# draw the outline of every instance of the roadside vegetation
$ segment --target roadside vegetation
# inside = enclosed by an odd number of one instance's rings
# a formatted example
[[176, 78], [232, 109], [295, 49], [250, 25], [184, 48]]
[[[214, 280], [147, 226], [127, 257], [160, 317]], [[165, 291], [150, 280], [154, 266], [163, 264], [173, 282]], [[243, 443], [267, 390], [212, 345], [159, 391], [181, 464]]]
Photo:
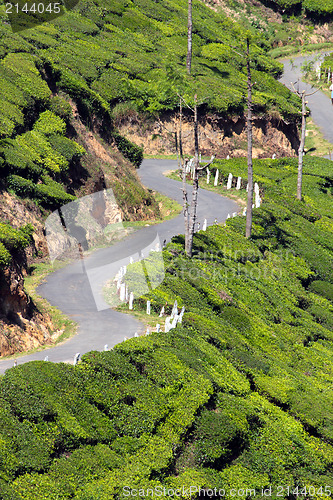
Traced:
[[[223, 489], [226, 500], [236, 497], [231, 491], [253, 491], [261, 499], [262, 489], [271, 488], [270, 498], [327, 498], [331, 496], [333, 461], [332, 381], [333, 321], [333, 176], [331, 162], [323, 159], [304, 157], [302, 200], [297, 200], [297, 158], [253, 160], [253, 181], [259, 183], [262, 206], [253, 210], [251, 238], [245, 238], [246, 217], [238, 216], [194, 234], [191, 259], [186, 256], [184, 235], [175, 236], [163, 251], [165, 278], [160, 286], [134, 301], [134, 314], [143, 319], [148, 299], [153, 313], [148, 323], [151, 328], [163, 306], [169, 316], [176, 300], [185, 310], [182, 323], [167, 333], [161, 332], [126, 340], [107, 352], [91, 351], [76, 365], [33, 361], [8, 370], [0, 379], [0, 500], [121, 500], [127, 497], [126, 489], [178, 488], [182, 499], [194, 498], [187, 488]], [[227, 115], [243, 114], [246, 107], [246, 60], [230, 51], [227, 45], [244, 41], [246, 29], [199, 3], [195, 3], [192, 75], [185, 77], [187, 0], [142, 0], [81, 2], [76, 9], [50, 23], [16, 35], [2, 22], [0, 77], [5, 98], [0, 107], [0, 165], [4, 188], [18, 196], [32, 198], [45, 214], [76, 198], [67, 173], [80, 166], [87, 152], [72, 136], [68, 98], [74, 98], [87, 127], [105, 129], [123, 154], [138, 167], [144, 153], [119, 134], [112, 121], [131, 109], [146, 116], [177, 109], [180, 94], [192, 97], [196, 92], [203, 108]], [[283, 67], [268, 56], [269, 44], [260, 33], [252, 42], [253, 110], [260, 115], [273, 114], [287, 120], [296, 120], [300, 101], [276, 80]], [[17, 230], [0, 223], [0, 266], [3, 270], [30, 244], [33, 228], [28, 225]], [[248, 169], [246, 159], [215, 160], [210, 167], [212, 181], [218, 168], [220, 182], [226, 183], [229, 172], [246, 180]], [[279, 8], [302, 9], [322, 16], [333, 11], [330, 1], [277, 1]], [[137, 264], [131, 264], [124, 278], [129, 290], [139, 294], [144, 276], [138, 277]], [[162, 218], [171, 216], [178, 207], [155, 196]], [[114, 185], [120, 199], [133, 199], [120, 181]], [[31, 294], [47, 267], [28, 280]], [[209, 188], [221, 193], [221, 185]]]
[[[110, 352], [87, 353], [77, 367], [38, 361], [9, 370], [0, 380], [1, 492], [3, 500], [90, 499], [126, 498], [124, 486], [135, 488], [161, 487], [180, 488], [194, 484], [203, 488], [224, 488], [228, 499], [232, 488], [260, 489], [271, 486], [275, 499], [278, 485], [286, 484], [295, 491], [312, 491], [314, 498], [326, 498], [332, 481], [333, 450], [332, 397], [333, 265], [333, 227], [331, 215], [333, 178], [330, 161], [307, 157], [304, 162], [304, 200], [296, 201], [297, 159], [254, 160], [254, 180], [259, 183], [264, 204], [253, 212], [252, 240], [244, 238], [245, 218], [240, 216], [228, 220], [226, 226], [214, 226], [195, 234], [193, 258], [184, 257], [184, 236], [176, 236], [163, 252], [166, 270], [165, 280], [156, 290], [134, 302], [134, 307], [143, 316], [148, 298], [155, 316], [164, 304], [166, 314], [170, 314], [175, 298], [185, 309], [183, 323], [167, 333], [156, 333], [122, 342]], [[215, 162], [222, 179], [230, 172], [246, 178], [246, 159]], [[129, 266], [126, 281], [132, 291], [138, 285], [134, 267]]]
[[[205, 0], [206, 3], [218, 11], [222, 11], [255, 34], [260, 33], [264, 34], [267, 42], [270, 47], [269, 54], [274, 59], [283, 58], [295, 54], [304, 54], [333, 47], [331, 19], [329, 11], [333, 8], [329, 2], [322, 2], [328, 10], [328, 15], [319, 9], [316, 2], [286, 1], [259, 2], [248, 0], [239, 3], [232, 0]], [[311, 10], [306, 7], [311, 6]]]
[[[238, 55], [230, 52], [230, 43], [242, 43], [247, 29], [229, 19], [222, 13], [216, 13], [199, 1], [193, 7], [193, 60], [191, 76], [187, 77], [185, 64], [187, 47], [187, 2], [183, 0], [157, 3], [151, 0], [131, 0], [127, 2], [84, 2], [71, 11], [49, 23], [17, 33], [12, 32], [5, 13], [5, 5], [0, 6], [0, 81], [2, 98], [0, 108], [0, 169], [3, 188], [23, 198], [30, 198], [44, 211], [54, 210], [74, 199], [80, 187], [75, 184], [75, 178], [86, 179], [89, 152], [79, 143], [73, 130], [71, 99], [75, 102], [80, 116], [87, 127], [97, 129], [109, 143], [113, 141], [126, 158], [138, 167], [144, 154], [141, 149], [119, 134], [114, 124], [123, 114], [140, 113], [147, 117], [175, 109], [178, 105], [178, 94], [191, 95], [196, 92], [203, 108], [227, 115], [242, 114], [246, 103], [246, 62]], [[271, 113], [289, 120], [296, 118], [298, 102], [296, 98], [275, 79], [282, 71], [281, 64], [273, 61], [267, 54], [270, 47], [259, 30], [252, 43], [253, 76], [256, 81], [253, 98], [254, 112], [264, 115]], [[122, 179], [115, 178], [113, 188], [117, 199], [122, 203], [125, 195]], [[133, 184], [130, 189], [139, 197], [146, 197]]]

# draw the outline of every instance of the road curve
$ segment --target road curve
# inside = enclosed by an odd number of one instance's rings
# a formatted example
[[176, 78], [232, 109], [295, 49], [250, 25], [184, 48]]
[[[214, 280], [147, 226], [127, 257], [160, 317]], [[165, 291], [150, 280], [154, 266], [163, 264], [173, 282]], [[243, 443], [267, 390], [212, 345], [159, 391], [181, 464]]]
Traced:
[[[308, 106], [311, 111], [311, 115], [316, 125], [319, 126], [326, 140], [333, 144], [333, 107], [330, 98], [321, 91], [319, 91], [307, 98], [308, 102]], [[312, 86], [301, 81], [302, 79], [302, 74], [301, 67], [303, 63], [309, 62], [315, 60], [319, 57], [323, 59], [327, 53], [315, 54], [282, 60], [284, 67], [284, 73], [280, 80], [284, 84], [290, 89], [292, 89], [291, 81], [294, 84], [296, 89], [301, 91], [305, 90], [307, 94], [315, 90]]]
[[[122, 241], [108, 248], [96, 251], [84, 259], [84, 266], [81, 261], [75, 262], [49, 275], [46, 282], [38, 287], [38, 292], [52, 304], [57, 307], [78, 323], [78, 333], [67, 341], [59, 345], [28, 355], [17, 357], [18, 364], [35, 360], [43, 360], [47, 355], [49, 360], [54, 362], [72, 361], [76, 352], [83, 354], [91, 350], [102, 350], [105, 344], [111, 347], [124, 340], [124, 336], [132, 337], [142, 326], [134, 317], [107, 308], [99, 311], [95, 299], [99, 294], [100, 308], [103, 301], [100, 293], [101, 282], [93, 289], [88, 277], [92, 275], [93, 271], [111, 263], [125, 260], [146, 246], [147, 242], [153, 241], [157, 231], [161, 241], [169, 241], [173, 235], [184, 233], [183, 215], [181, 213], [178, 217], [155, 226], [146, 227], [134, 233]], [[181, 183], [165, 178], [162, 172], [176, 169], [176, 162], [169, 160], [145, 160], [138, 172], [144, 185], [182, 203]], [[212, 224], [216, 217], [219, 222], [225, 221], [227, 214], [238, 210], [236, 203], [211, 192], [199, 189], [198, 221], [202, 222], [207, 217], [208, 224]], [[308, 103], [314, 122], [321, 128], [326, 139], [333, 143], [333, 107], [330, 100], [324, 93], [320, 91], [308, 98]], [[315, 58], [318, 54], [312, 54], [291, 59], [284, 60], [284, 74], [279, 80], [291, 89], [291, 83], [302, 79], [300, 65]], [[0, 373], [13, 366], [13, 359], [0, 361]], [[311, 86], [300, 82], [300, 90], [311, 91]]]
[[[92, 350], [102, 350], [105, 344], [110, 348], [123, 341], [124, 336], [131, 337], [142, 328], [142, 324], [130, 315], [121, 313], [107, 307], [102, 298], [101, 291], [103, 283], [108, 279], [103, 270], [113, 266], [115, 271], [133, 255], [145, 248], [155, 238], [157, 232], [161, 242], [165, 240], [169, 241], [175, 235], [184, 233], [183, 213], [175, 218], [154, 226], [144, 227], [117, 243], [107, 248], [96, 250], [81, 261], [74, 262], [48, 276], [46, 282], [38, 287], [38, 293], [48, 300], [50, 304], [57, 307], [72, 319], [78, 323], [78, 333], [67, 341], [54, 347], [47, 348], [33, 354], [17, 357], [17, 364], [35, 360], [44, 360], [47, 355], [48, 360], [54, 362], [66, 362], [73, 361], [74, 354], [79, 353], [83, 354]], [[163, 175], [164, 171], [177, 169], [177, 162], [169, 160], [144, 160], [138, 172], [144, 185], [182, 203], [181, 183], [167, 178]], [[224, 221], [228, 214], [239, 210], [238, 205], [233, 201], [206, 190], [200, 189], [198, 200], [198, 215], [197, 220], [203, 223], [205, 217], [210, 225], [214, 222], [215, 218], [220, 222]], [[0, 373], [13, 366], [13, 359], [0, 361]]]

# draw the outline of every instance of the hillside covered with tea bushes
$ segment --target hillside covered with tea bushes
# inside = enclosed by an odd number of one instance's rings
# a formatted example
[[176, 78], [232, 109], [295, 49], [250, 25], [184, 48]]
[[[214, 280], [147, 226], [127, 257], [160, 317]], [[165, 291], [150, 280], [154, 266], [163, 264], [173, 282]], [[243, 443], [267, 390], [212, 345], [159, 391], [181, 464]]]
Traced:
[[[12, 279], [4, 279], [4, 270], [11, 264], [20, 268], [20, 281], [23, 277], [22, 260], [7, 242], [6, 231], [21, 231], [20, 227], [32, 222], [35, 229], [28, 252], [42, 256], [46, 254], [46, 244], [42, 229], [43, 222], [49, 213], [80, 196], [108, 187], [112, 188], [125, 220], [159, 216], [158, 206], [152, 195], [141, 186], [132, 166], [139, 167], [143, 157], [143, 148], [120, 134], [114, 124], [117, 118], [138, 113], [142, 119], [142, 130], [151, 117], [164, 113], [174, 113], [179, 103], [178, 93], [191, 98], [197, 93], [202, 115], [208, 111], [228, 117], [243, 115], [246, 101], [246, 71], [244, 58], [232, 52], [228, 45], [235, 44], [243, 52], [246, 30], [221, 13], [217, 13], [198, 0], [193, 5], [193, 62], [191, 78], [186, 73], [187, 27], [187, 0], [158, 1], [146, 0], [111, 1], [107, 0], [83, 0], [72, 10], [48, 23], [13, 33], [3, 4], [0, 9], [0, 189], [10, 203], [10, 210], [0, 208], [0, 218], [7, 226], [0, 229], [0, 272], [1, 288], [10, 292]], [[298, 99], [276, 80], [283, 67], [266, 55], [269, 47], [264, 37], [253, 30], [252, 56], [255, 81], [254, 102], [256, 114], [264, 119], [270, 114], [292, 124], [298, 117]], [[20, 255], [24, 258], [26, 242], [22, 240]], [[0, 315], [9, 315], [0, 304]], [[295, 127], [291, 125], [294, 136]]]
[[[113, 142], [127, 159], [138, 167], [142, 159], [142, 149], [120, 135], [114, 127], [113, 119], [131, 109], [149, 115], [174, 110], [178, 105], [178, 94], [192, 96], [196, 91], [200, 103], [204, 101], [206, 109], [225, 114], [243, 114], [246, 94], [245, 59], [230, 50], [228, 43], [244, 48], [245, 30], [221, 13], [216, 13], [199, 1], [193, 4], [193, 67], [191, 77], [187, 77], [185, 65], [187, 45], [187, 1], [157, 2], [150, 0], [109, 1], [99, 0], [84, 0], [74, 9], [48, 23], [16, 33], [12, 32], [5, 13], [5, 5], [0, 6], [0, 157], [1, 189], [9, 190], [22, 198], [32, 199], [43, 209], [52, 210], [72, 200], [89, 175], [89, 161], [85, 160], [89, 154], [73, 127], [71, 98], [74, 102], [80, 117], [87, 127], [99, 133], [108, 143]], [[272, 61], [266, 53], [269, 48], [262, 35], [255, 36], [255, 29], [252, 47], [253, 73], [256, 83], [254, 94], [255, 110], [257, 114], [275, 113], [287, 120], [294, 120], [298, 112], [298, 100], [275, 79], [282, 71], [282, 65]]]
[[[193, 4], [193, 65], [192, 78], [186, 78], [187, 24], [187, 2], [183, 0], [164, 2], [150, 0], [108, 1], [101, 0], [91, 1], [87, 0], [79, 3], [75, 9], [47, 24], [14, 34], [5, 22], [4, 6], [2, 7], [1, 42], [2, 58], [11, 60], [31, 58], [46, 81], [67, 93], [81, 103], [81, 110], [91, 111], [105, 119], [117, 103], [133, 101], [139, 111], [157, 112], [176, 108], [179, 100], [177, 93], [188, 94], [198, 93], [198, 99], [204, 101], [210, 109], [223, 112], [240, 112], [244, 109], [246, 81], [244, 74], [245, 60], [228, 48], [226, 44], [244, 47], [245, 30], [221, 13], [216, 13], [199, 1]], [[269, 111], [276, 107], [283, 116], [295, 115], [297, 100], [273, 78], [282, 71], [282, 66], [271, 60], [266, 54], [268, 48], [262, 35], [255, 36], [254, 29], [253, 62], [257, 86], [253, 96], [259, 111]], [[20, 123], [20, 115], [11, 105], [3, 105], [4, 113], [14, 127]], [[45, 98], [46, 88], [35, 90], [41, 99]], [[8, 89], [7, 96], [14, 93]]]
[[[260, 186], [264, 202], [254, 213], [254, 232], [251, 241], [244, 237], [245, 217], [230, 218], [226, 226], [213, 226], [195, 234], [193, 259], [184, 258], [183, 236], [176, 236], [164, 251], [166, 278], [150, 295], [134, 302], [136, 309], [144, 308], [148, 297], [157, 321], [161, 306], [166, 304], [166, 314], [170, 313], [175, 299], [186, 308], [183, 323], [167, 333], [154, 333], [118, 344], [111, 352], [88, 352], [77, 366], [39, 362], [28, 363], [9, 370], [0, 379], [0, 488], [2, 500], [106, 500], [128, 497], [127, 488], [183, 488], [181, 498], [190, 498], [188, 487], [225, 489], [225, 498], [233, 498], [231, 488], [254, 490], [261, 498], [261, 488], [272, 487], [272, 498], [290, 498], [286, 487], [302, 498], [328, 499], [333, 483], [332, 361], [333, 339], [333, 225], [330, 211], [333, 181], [330, 161], [313, 158], [305, 160], [304, 201], [295, 200], [297, 165], [293, 159], [254, 161], [255, 180]], [[225, 178], [231, 169], [235, 175], [245, 176], [246, 162], [242, 159], [216, 162], [215, 166]], [[131, 288], [138, 283], [135, 264], [129, 266], [126, 278]]]
[[333, 4], [332, 0], [270, 0], [269, 3], [290, 11], [291, 10], [304, 10], [309, 17], [326, 16], [332, 14], [333, 10]]

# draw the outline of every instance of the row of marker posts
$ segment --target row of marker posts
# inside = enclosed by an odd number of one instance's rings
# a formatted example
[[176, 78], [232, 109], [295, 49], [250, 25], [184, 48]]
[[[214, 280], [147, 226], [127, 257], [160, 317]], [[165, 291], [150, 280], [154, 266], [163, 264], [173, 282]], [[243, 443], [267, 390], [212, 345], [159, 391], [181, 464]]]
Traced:
[[[177, 300], [175, 300], [171, 314], [171, 315], [166, 317], [165, 324], [165, 330], [164, 328], [165, 333], [169, 332], [169, 331], [177, 326], [177, 324], [181, 324], [185, 310], [184, 305], [179, 312], [178, 307]], [[76, 366], [80, 360], [81, 355], [80, 353], [76, 353], [73, 360], [73, 365]], [[149, 300], [147, 302], [146, 309], [147, 315], [151, 315], [151, 304]], [[163, 306], [160, 312], [159, 317], [163, 317], [165, 313], [165, 306]], [[161, 330], [161, 326], [158, 322], [156, 325], [156, 333], [159, 333]], [[110, 349], [106, 343], [105, 345], [103, 351], [107, 351]], [[150, 334], [149, 328], [146, 329], [146, 335]], [[139, 337], [139, 333], [135, 332], [134, 337]], [[43, 361], [48, 361], [48, 357], [47, 355]], [[125, 336], [124, 341], [128, 340], [129, 338]], [[17, 367], [17, 362], [13, 364]], [[132, 297], [134, 295], [131, 293]]]
[[[134, 296], [133, 292], [129, 292], [125, 283], [121, 282], [126, 273], [126, 264], [119, 269], [119, 270], [115, 277], [115, 281], [117, 282], [117, 291], [119, 291], [119, 297], [122, 302], [127, 301], [129, 304], [129, 310], [133, 309]], [[165, 333], [176, 327], [178, 323], [182, 323], [182, 320], [185, 309], [184, 305], [178, 315], [177, 301], [175, 301], [172, 311], [171, 316], [166, 318], [165, 323]], [[259, 208], [261, 204], [259, 185], [256, 183], [254, 184], [255, 202], [252, 208]], [[231, 189], [233, 179], [233, 175], [229, 173], [227, 184], [227, 190]], [[79, 361], [81, 356], [80, 353], [76, 353], [73, 360], [74, 367]], [[214, 187], [218, 184], [219, 171], [217, 168], [214, 180]], [[236, 187], [237, 191], [241, 189], [241, 177], [238, 177]], [[147, 301], [147, 307], [146, 311], [148, 315], [150, 315], [151, 309], [150, 301]], [[192, 168], [193, 160], [192, 158], [187, 167], [187, 172], [190, 172]], [[204, 219], [202, 230], [206, 232], [207, 226], [207, 219]], [[207, 167], [207, 185], [209, 183], [211, 173]], [[156, 326], [156, 333], [160, 332], [161, 325], [157, 323]], [[159, 317], [163, 317], [165, 310], [163, 305]], [[104, 351], [108, 351], [108, 346], [107, 343], [104, 347]], [[244, 208], [243, 213], [244, 217], [246, 214], [246, 208]], [[130, 264], [133, 263], [133, 258], [130, 256]], [[14, 360], [14, 367], [17, 366], [17, 360]], [[138, 337], [138, 333], [136, 331], [133, 337]], [[49, 359], [47, 355], [43, 361], [48, 361]], [[233, 217], [238, 216], [236, 212], [232, 214]], [[147, 327], [146, 336], [150, 333]], [[200, 230], [200, 222], [198, 222], [198, 230]], [[128, 337], [124, 337], [124, 340], [128, 340]], [[231, 217], [228, 213], [227, 219]], [[248, 191], [248, 184], [245, 190]], [[217, 223], [216, 218], [214, 223]]]
[[[252, 208], [260, 208], [262, 200], [260, 196], [260, 191], [258, 183], [255, 183], [254, 186], [255, 202], [252, 206]], [[233, 177], [232, 173], [229, 173], [226, 189], [229, 190], [232, 188]], [[237, 176], [236, 190], [240, 190], [242, 186], [242, 178]], [[214, 182], [214, 186], [218, 186], [219, 171], [217, 168], [215, 175]], [[210, 181], [210, 176], [211, 174], [209, 169], [207, 166], [207, 185]], [[207, 221], [205, 218], [204, 224], [202, 229], [205, 231], [207, 227]], [[245, 216], [246, 214], [246, 208], [244, 208], [242, 215]], [[232, 214], [233, 217], [237, 216], [237, 211]], [[272, 157], [272, 159], [276, 159], [275, 153]], [[248, 183], [245, 190], [248, 192]], [[230, 218], [232, 215], [228, 214], [227, 218]], [[200, 227], [198, 225], [198, 230]]]
[[[183, 316], [185, 311], [185, 307], [183, 306], [179, 313], [178, 308], [177, 300], [175, 300], [172, 311], [170, 316], [166, 317], [165, 324], [165, 333], [176, 327], [178, 324], [182, 323]], [[147, 315], [151, 315], [151, 304], [149, 300], [147, 302]], [[161, 318], [165, 315], [165, 305], [161, 309], [159, 316]], [[157, 323], [156, 326], [156, 333], [160, 332], [161, 325]], [[148, 328], [146, 334], [149, 334], [149, 330]]]

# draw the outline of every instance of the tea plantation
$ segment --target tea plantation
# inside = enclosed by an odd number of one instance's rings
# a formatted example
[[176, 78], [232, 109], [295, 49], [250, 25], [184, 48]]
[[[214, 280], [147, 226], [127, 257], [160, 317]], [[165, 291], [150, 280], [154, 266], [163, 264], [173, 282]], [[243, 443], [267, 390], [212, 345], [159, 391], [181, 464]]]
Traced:
[[[188, 95], [197, 92], [199, 101], [204, 101], [210, 110], [240, 113], [244, 108], [246, 94], [245, 59], [228, 48], [232, 45], [244, 52], [245, 30], [221, 13], [216, 13], [199, 1], [193, 3], [193, 69], [191, 78], [186, 77], [187, 27], [187, 0], [160, 1], [146, 0], [110, 1], [104, 0], [84, 0], [73, 10], [49, 23], [15, 34], [11, 33], [10, 28], [5, 22], [4, 6], [0, 7], [2, 22], [0, 26], [0, 54], [3, 66], [2, 75], [5, 101], [0, 111], [7, 119], [2, 125], [1, 135], [10, 135], [22, 125], [24, 120], [24, 110], [32, 107], [34, 102], [45, 108], [50, 92], [47, 83], [54, 89], [61, 90], [75, 99], [80, 105], [81, 112], [96, 114], [105, 119], [118, 102], [134, 102], [137, 110], [153, 113], [174, 109], [179, 101], [177, 92]], [[256, 83], [254, 97], [258, 113], [277, 109], [282, 116], [296, 115], [296, 99], [280, 84], [273, 78], [282, 72], [281, 65], [271, 60], [266, 54], [268, 47], [264, 37], [256, 34], [254, 29], [252, 54]], [[24, 75], [27, 70], [35, 84], [28, 82]]]
[[310, 17], [313, 16], [315, 17], [320, 16], [327, 16], [333, 12], [333, 0], [272, 0], [272, 3], [284, 9], [292, 10], [296, 8], [302, 8]]
[[[243, 53], [246, 30], [220, 13], [216, 13], [199, 1], [195, 1], [193, 7], [193, 65], [191, 78], [186, 72], [187, 30], [187, 0], [162, 1], [146, 0], [84, 0], [74, 9], [48, 23], [15, 33], [11, 29], [5, 10], [5, 5], [0, 5], [0, 167], [1, 189], [10, 190], [20, 197], [31, 199], [43, 209], [52, 210], [72, 200], [76, 193], [70, 188], [73, 169], [84, 160], [86, 151], [76, 142], [71, 125], [72, 110], [68, 99], [75, 101], [80, 116], [88, 128], [95, 127], [107, 141], [114, 140], [123, 155], [137, 167], [142, 162], [143, 150], [118, 133], [113, 124], [117, 115], [133, 109], [146, 117], [175, 109], [179, 100], [178, 93], [192, 98], [196, 91], [203, 112], [208, 110], [226, 115], [243, 113], [246, 101], [246, 71], [244, 58], [232, 51], [228, 45], [234, 45]], [[297, 117], [299, 104], [297, 98], [275, 79], [282, 72], [282, 66], [267, 55], [269, 47], [263, 36], [253, 31], [252, 51], [253, 73], [256, 83], [254, 94], [255, 111], [259, 116], [271, 113], [290, 121]], [[1, 263], [9, 258], [3, 249]]]
[[[313, 158], [305, 160], [304, 201], [295, 200], [297, 164], [295, 159], [254, 161], [255, 179], [260, 185], [264, 201], [261, 208], [254, 211], [254, 232], [251, 241], [244, 238], [245, 217], [230, 218], [225, 227], [215, 226], [195, 235], [195, 250], [193, 259], [184, 258], [183, 236], [175, 237], [164, 251], [166, 278], [150, 295], [134, 302], [137, 309], [143, 308], [148, 296], [156, 313], [166, 304], [166, 313], [170, 313], [174, 300], [186, 307], [182, 325], [170, 331], [127, 340], [108, 352], [87, 353], [77, 366], [39, 362], [28, 363], [9, 370], [0, 378], [0, 498], [4, 500], [47, 500], [127, 498], [129, 488], [142, 489], [152, 488], [183, 489], [180, 496], [190, 499], [189, 486], [224, 489], [226, 498], [233, 498], [232, 489], [253, 490], [261, 498], [261, 488], [272, 488], [272, 497], [327, 498], [333, 485], [332, 355], [333, 351], [333, 226], [331, 215], [333, 176], [329, 161]], [[246, 176], [246, 161], [240, 159], [216, 162], [216, 166], [226, 178], [231, 168], [235, 175]], [[129, 282], [135, 279], [135, 263], [126, 275]]]

